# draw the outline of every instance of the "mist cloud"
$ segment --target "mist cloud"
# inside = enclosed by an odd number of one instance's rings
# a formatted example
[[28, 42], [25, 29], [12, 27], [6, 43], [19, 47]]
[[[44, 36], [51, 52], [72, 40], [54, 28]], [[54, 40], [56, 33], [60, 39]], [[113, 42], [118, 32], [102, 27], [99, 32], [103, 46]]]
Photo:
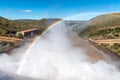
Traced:
[[29, 9], [28, 9], [26, 10], [21, 10], [18, 12], [29, 13], [33, 11]]
[[[30, 54], [26, 56], [23, 63], [21, 64], [18, 63], [22, 61], [21, 60], [22, 58], [25, 53], [26, 48], [28, 48], [29, 44], [29, 43], [24, 46], [21, 48], [14, 50], [12, 55], [2, 54], [0, 56], [0, 69], [6, 71], [15, 73], [19, 75], [21, 75], [35, 78], [39, 79], [48, 80], [119, 80], [120, 78], [120, 74], [119, 70], [115, 67], [115, 65], [110, 64], [102, 60], [100, 60], [94, 63], [90, 60], [88, 55], [86, 53], [85, 49], [79, 48], [81, 47], [76, 47], [72, 45], [69, 39], [69, 36], [71, 32], [69, 28], [69, 26], [65, 27], [64, 22], [62, 22], [56, 25], [39, 39], [34, 45], [29, 53]], [[19, 68], [19, 73], [16, 73], [18, 70]], [[4, 63], [2, 62], [5, 61]]]

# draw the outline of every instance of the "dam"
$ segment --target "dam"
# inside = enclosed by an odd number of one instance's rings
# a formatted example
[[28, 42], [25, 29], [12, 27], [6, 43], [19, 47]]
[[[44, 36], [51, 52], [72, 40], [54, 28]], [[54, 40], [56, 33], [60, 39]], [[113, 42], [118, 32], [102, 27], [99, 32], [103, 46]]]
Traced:
[[[120, 79], [119, 74], [119, 68], [120, 58], [111, 52], [107, 50], [105, 50], [94, 44], [88, 40], [80, 37], [74, 32], [69, 29], [67, 30], [64, 25], [64, 23], [61, 23], [56, 26], [58, 27], [53, 27], [53, 29], [36, 40], [33, 46], [31, 48], [31, 42], [26, 44], [26, 45], [13, 51], [10, 55], [10, 56], [6, 54], [2, 54], [0, 57], [1, 60], [0, 65], [1, 65], [0, 68], [1, 70], [8, 71], [12, 72], [15, 76], [13, 76], [13, 78], [16, 76], [23, 76], [32, 78], [35, 80], [35, 79], [42, 80], [100, 80], [104, 79], [109, 80], [118, 80]], [[2, 65], [2, 60], [8, 60], [3, 64]], [[29, 47], [29, 50], [26, 50], [28, 49]]]

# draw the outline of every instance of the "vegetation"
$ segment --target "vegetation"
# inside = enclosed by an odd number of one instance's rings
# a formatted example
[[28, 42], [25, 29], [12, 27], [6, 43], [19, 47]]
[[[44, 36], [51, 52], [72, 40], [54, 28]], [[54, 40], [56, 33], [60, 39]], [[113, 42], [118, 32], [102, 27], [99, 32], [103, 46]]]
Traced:
[[23, 39], [25, 37], [21, 34], [23, 33], [18, 33], [18, 36], [17, 37], [21, 39]]
[[[3, 49], [3, 47], [7, 47], [14, 46], [14, 43], [10, 42], [9, 42], [4, 41], [0, 42], [0, 44], [2, 47]], [[0, 48], [1, 49], [1, 46]]]
[[116, 26], [120, 25], [120, 13], [112, 13], [110, 14], [106, 14], [95, 17], [90, 20], [87, 25], [90, 27], [97, 27], [95, 28], [102, 27], [107, 27]]
[[[112, 13], [110, 14], [106, 14], [95, 17], [90, 20], [86, 23], [86, 28], [84, 28], [81, 32], [79, 29], [78, 34], [80, 36], [90, 38], [94, 40], [98, 40], [113, 39], [120, 39], [120, 13]], [[119, 55], [120, 55], [120, 44], [116, 43], [112, 45], [106, 44], [102, 44], [100, 45], [104, 47], [107, 48], [108, 48]], [[80, 29], [81, 26], [78, 26], [75, 28]]]
[[87, 22], [86, 27], [88, 28], [86, 28], [82, 31], [80, 31], [78, 32], [79, 36], [85, 36], [95, 39], [118, 39], [120, 35], [120, 13], [114, 13], [110, 14], [107, 14], [101, 15], [91, 19], [91, 20]]
[[115, 43], [112, 45], [110, 45], [105, 43], [100, 45], [103, 46], [101, 47], [107, 48], [112, 51], [118, 55], [120, 55], [120, 44], [116, 43]]
[[[46, 29], [48, 25], [53, 24], [52, 23], [57, 21], [61, 19], [49, 19], [51, 20], [52, 20], [51, 24], [49, 21], [50, 20], [48, 19], [34, 20], [25, 19], [21, 20], [11, 20], [1, 17], [0, 18], [0, 36], [10, 36], [14, 37], [16, 36], [12, 34], [18, 31], [30, 29], [37, 28], [39, 29], [40, 33]], [[49, 22], [49, 24], [47, 23]]]
[[[56, 23], [54, 22], [58, 21], [62, 19], [48, 19], [34, 20], [25, 19], [19, 20], [11, 20], [1, 17], [0, 18], [0, 36], [13, 37], [15, 37], [22, 39], [24, 38], [22, 34], [20, 33], [16, 36], [16, 33], [19, 31], [31, 29], [37, 28], [39, 32], [37, 33], [40, 34], [51, 24]], [[17, 46], [21, 44], [18, 42], [16, 43], [3, 41], [1, 42], [0, 43], [0, 53], [4, 51], [13, 47], [13, 46]]]

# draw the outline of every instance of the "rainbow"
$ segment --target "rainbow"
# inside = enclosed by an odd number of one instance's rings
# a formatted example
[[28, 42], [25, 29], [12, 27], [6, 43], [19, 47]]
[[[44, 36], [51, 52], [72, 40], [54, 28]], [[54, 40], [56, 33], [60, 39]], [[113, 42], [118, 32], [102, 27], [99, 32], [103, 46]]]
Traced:
[[102, 14], [104, 13], [96, 12], [92, 12], [88, 13], [81, 13], [71, 16], [69, 16], [61, 20], [54, 23], [49, 26], [48, 27], [42, 34], [36, 37], [26, 51], [21, 60], [18, 64], [19, 64], [19, 66], [17, 70], [16, 69], [16, 74], [20, 74], [20, 73], [22, 69], [22, 67], [24, 64], [25, 59], [26, 59], [30, 52], [33, 46], [38, 40], [42, 35], [43, 35], [50, 29], [61, 22], [68, 19], [72, 19], [85, 16], [92, 15], [97, 15]]
[[16, 70], [16, 74], [20, 74], [21, 71], [24, 64], [25, 59], [26, 59], [30, 52], [33, 46], [39, 39], [42, 35], [43, 35], [50, 29], [56, 25], [63, 21], [64, 20], [60, 20], [56, 22], [55, 22], [49, 26], [48, 27], [41, 35], [39, 35], [36, 37], [35, 38], [30, 45], [23, 56], [20, 62], [18, 63], [19, 65], [18, 69]]

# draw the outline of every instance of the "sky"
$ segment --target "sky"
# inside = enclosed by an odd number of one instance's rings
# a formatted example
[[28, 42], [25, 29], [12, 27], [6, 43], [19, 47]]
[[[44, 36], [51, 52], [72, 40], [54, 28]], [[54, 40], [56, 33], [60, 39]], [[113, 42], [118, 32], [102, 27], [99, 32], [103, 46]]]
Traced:
[[118, 0], [0, 0], [0, 16], [10, 19], [33, 19], [50, 18], [59, 18], [66, 19], [83, 20], [88, 20], [95, 16], [107, 13], [118, 12], [120, 12], [120, 1]]

